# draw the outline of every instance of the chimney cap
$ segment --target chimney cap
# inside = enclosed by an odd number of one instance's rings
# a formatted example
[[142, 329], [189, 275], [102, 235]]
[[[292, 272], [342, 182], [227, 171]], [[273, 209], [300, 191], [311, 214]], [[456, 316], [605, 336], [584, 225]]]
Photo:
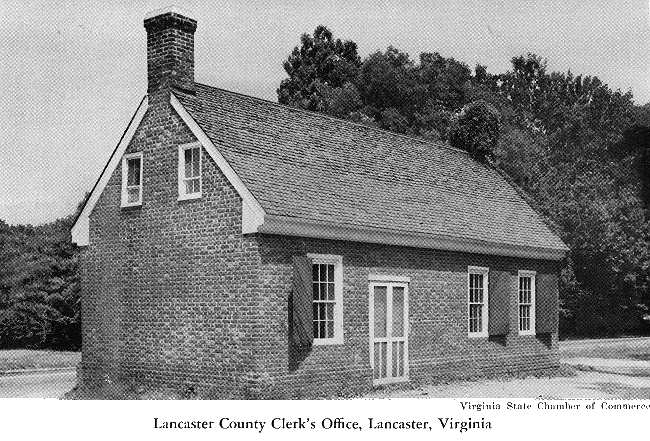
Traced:
[[171, 5], [166, 7], [153, 10], [149, 12], [145, 15], [144, 20], [147, 20], [161, 15], [170, 14], [174, 14], [186, 17], [187, 18], [193, 19], [193, 14], [192, 12], [182, 8], [175, 5]]

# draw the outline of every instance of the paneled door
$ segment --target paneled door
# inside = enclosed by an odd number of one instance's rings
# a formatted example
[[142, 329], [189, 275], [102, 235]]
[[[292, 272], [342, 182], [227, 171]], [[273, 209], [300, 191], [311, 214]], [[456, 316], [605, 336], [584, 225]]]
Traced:
[[369, 312], [370, 328], [370, 358], [373, 371], [373, 384], [381, 384], [404, 381], [408, 381], [408, 283], [370, 282]]

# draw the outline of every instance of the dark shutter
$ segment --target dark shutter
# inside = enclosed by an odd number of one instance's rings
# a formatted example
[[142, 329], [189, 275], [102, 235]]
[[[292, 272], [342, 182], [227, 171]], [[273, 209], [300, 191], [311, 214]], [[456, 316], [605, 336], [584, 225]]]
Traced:
[[293, 344], [299, 347], [308, 347], [312, 345], [313, 339], [313, 301], [312, 278], [312, 264], [310, 259], [305, 256], [293, 256], [293, 279], [292, 302], [292, 329], [291, 336]]
[[553, 273], [542, 274], [538, 273], [536, 277], [535, 306], [536, 314], [535, 322], [536, 328], [536, 333], [540, 334], [545, 333], [553, 333], [557, 332], [558, 324], [558, 275]]
[[488, 278], [489, 285], [488, 298], [489, 305], [488, 310], [489, 317], [488, 326], [489, 335], [504, 335], [509, 333], [510, 329], [510, 319], [511, 299], [513, 298], [515, 290], [515, 277], [507, 271], [498, 271], [490, 270]]

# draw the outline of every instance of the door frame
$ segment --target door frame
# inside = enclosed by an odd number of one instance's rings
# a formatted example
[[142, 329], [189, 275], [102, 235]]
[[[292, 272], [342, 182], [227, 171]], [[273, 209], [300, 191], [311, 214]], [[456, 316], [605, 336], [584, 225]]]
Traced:
[[[392, 277], [382, 276], [369, 277], [369, 348], [370, 362], [372, 373], [373, 385], [389, 384], [409, 381], [409, 332], [410, 328], [409, 323], [409, 286], [410, 278], [406, 277]], [[387, 287], [387, 300], [386, 304], [387, 312], [387, 337], [389, 344], [387, 346], [387, 369], [392, 369], [392, 303], [393, 297], [392, 295], [393, 287], [404, 287], [404, 315], [403, 319], [404, 329], [404, 375], [401, 377], [389, 377], [378, 379], [374, 379], [374, 345], [375, 341], [374, 332], [374, 287], [383, 286]]]

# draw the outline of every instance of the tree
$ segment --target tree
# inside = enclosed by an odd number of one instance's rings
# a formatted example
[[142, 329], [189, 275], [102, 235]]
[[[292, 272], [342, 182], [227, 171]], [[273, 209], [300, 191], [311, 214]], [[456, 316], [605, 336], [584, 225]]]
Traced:
[[449, 136], [449, 143], [454, 147], [468, 151], [472, 157], [481, 162], [486, 162], [492, 159], [494, 155], [500, 135], [501, 125], [499, 114], [495, 107], [483, 100], [479, 100], [466, 105], [456, 117], [452, 123]]
[[335, 101], [339, 94], [349, 97], [354, 101], [354, 82], [360, 66], [360, 58], [357, 52], [357, 47], [356, 43], [333, 38], [333, 34], [327, 27], [320, 25], [313, 31], [313, 36], [305, 33], [301, 37], [301, 45], [294, 48], [292, 52], [283, 64], [284, 69], [289, 77], [282, 81], [277, 91], [278, 99], [280, 103], [315, 111], [327, 112], [331, 111], [335, 113], [340, 112], [339, 105], [342, 100]]
[[15, 347], [69, 349], [78, 349], [81, 344], [80, 315], [80, 295], [78, 257], [78, 248], [71, 242], [70, 229], [77, 215], [71, 215], [41, 226], [22, 225], [10, 226], [0, 220], [0, 348]]

